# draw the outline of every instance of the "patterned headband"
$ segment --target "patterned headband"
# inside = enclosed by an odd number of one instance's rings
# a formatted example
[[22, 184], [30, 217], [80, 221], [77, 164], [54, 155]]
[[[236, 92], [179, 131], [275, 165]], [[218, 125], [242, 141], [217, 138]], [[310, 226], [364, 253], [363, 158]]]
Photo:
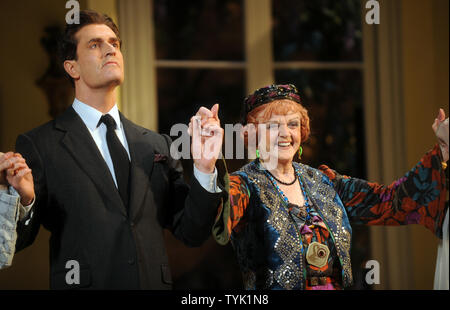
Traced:
[[288, 99], [301, 104], [301, 100], [296, 87], [292, 84], [287, 84], [285, 85], [271, 85], [258, 89], [251, 95], [245, 98], [243, 105], [241, 116], [241, 124], [244, 125], [247, 123], [247, 117], [249, 113], [257, 107], [270, 102], [277, 100], [284, 99]]

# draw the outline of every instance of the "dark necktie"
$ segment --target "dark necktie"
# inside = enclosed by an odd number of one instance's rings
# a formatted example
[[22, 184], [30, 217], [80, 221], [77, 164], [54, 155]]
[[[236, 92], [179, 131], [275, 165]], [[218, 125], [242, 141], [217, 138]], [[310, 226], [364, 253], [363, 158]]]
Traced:
[[104, 114], [101, 118], [98, 125], [102, 123], [106, 125], [107, 129], [106, 138], [109, 150], [112, 160], [119, 192], [123, 202], [128, 209], [129, 185], [129, 181], [130, 163], [128, 155], [124, 147], [116, 135], [115, 130], [117, 126], [115, 120], [108, 114]]

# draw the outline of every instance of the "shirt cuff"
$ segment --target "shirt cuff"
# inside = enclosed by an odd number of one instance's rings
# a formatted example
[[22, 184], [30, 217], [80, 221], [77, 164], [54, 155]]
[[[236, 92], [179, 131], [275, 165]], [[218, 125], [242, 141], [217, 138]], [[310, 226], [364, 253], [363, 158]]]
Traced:
[[9, 195], [13, 196], [18, 198], [18, 204], [17, 202], [18, 210], [18, 219], [21, 221], [28, 216], [35, 202], [35, 198], [33, 198], [33, 200], [30, 205], [26, 206], [23, 206], [20, 202], [20, 197], [16, 190], [11, 186], [9, 188]]
[[214, 173], [210, 174], [204, 173], [197, 169], [194, 163], [193, 173], [194, 171], [194, 176], [200, 184], [204, 189], [211, 193], [219, 193], [223, 191], [217, 186], [217, 170], [215, 167]]

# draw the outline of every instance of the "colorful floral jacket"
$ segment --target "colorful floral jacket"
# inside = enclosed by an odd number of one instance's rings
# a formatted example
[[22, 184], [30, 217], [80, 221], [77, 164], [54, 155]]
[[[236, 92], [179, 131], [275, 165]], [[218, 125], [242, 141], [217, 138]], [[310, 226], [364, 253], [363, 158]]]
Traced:
[[[306, 193], [329, 230], [341, 267], [341, 283], [343, 287], [349, 286], [353, 283], [350, 256], [351, 238], [352, 231], [351, 224], [382, 225], [394, 225], [421, 224], [438, 236], [442, 237], [442, 225], [445, 214], [446, 184], [445, 172], [442, 168], [440, 148], [437, 144], [434, 149], [427, 153], [414, 168], [403, 177], [387, 186], [341, 175], [324, 165], [317, 169], [298, 163], [294, 163], [300, 170]], [[245, 289], [305, 289], [306, 276], [302, 254], [302, 241], [295, 223], [278, 193], [255, 160], [231, 175], [229, 179], [229, 202], [223, 204], [213, 229], [213, 234], [219, 244], [225, 244], [231, 239], [243, 276]]]

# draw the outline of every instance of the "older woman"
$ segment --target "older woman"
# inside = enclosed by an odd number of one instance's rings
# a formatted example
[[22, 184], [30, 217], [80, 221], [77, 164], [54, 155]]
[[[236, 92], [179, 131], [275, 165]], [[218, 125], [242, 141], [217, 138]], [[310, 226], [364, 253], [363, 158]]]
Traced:
[[225, 203], [218, 216], [213, 232], [218, 243], [225, 244], [231, 239], [243, 275], [244, 285], [246, 289], [340, 289], [352, 285], [352, 274], [350, 256], [352, 224], [387, 225], [421, 224], [439, 236], [443, 233], [441, 228], [445, 213], [445, 163], [448, 159], [448, 145], [444, 157], [439, 144], [426, 154], [416, 166], [403, 177], [388, 186], [381, 185], [342, 175], [324, 165], [316, 169], [294, 161], [294, 156], [302, 151], [301, 144], [307, 139], [310, 132], [308, 113], [302, 105], [297, 89], [292, 85], [272, 85], [257, 90], [244, 101], [242, 124], [245, 125], [245, 139], [249, 145], [255, 131], [257, 139], [257, 159], [229, 176], [230, 185], [229, 202]]

